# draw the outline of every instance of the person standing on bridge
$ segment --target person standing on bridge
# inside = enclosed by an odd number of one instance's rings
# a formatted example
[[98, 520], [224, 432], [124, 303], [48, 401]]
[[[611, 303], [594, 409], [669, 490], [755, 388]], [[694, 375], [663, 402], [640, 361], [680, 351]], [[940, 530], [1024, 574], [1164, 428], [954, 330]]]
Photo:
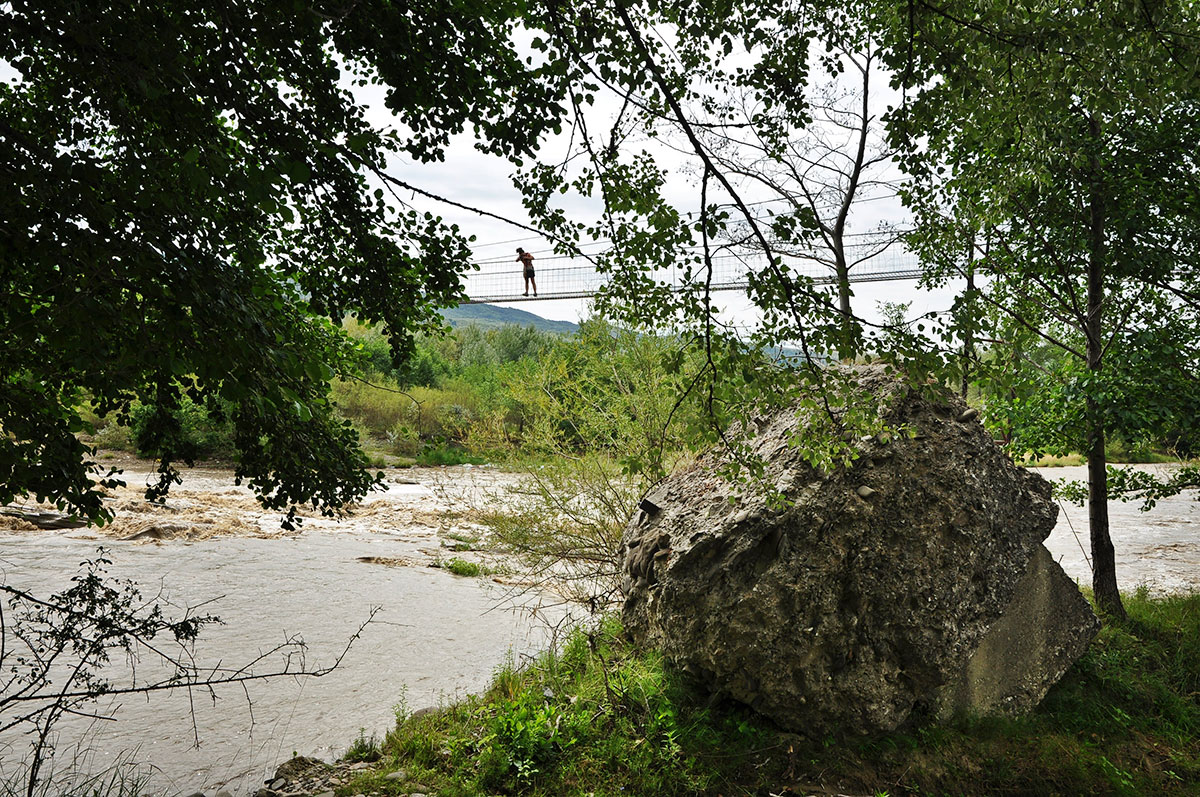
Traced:
[[537, 297], [537, 289], [535, 277], [535, 270], [533, 264], [534, 256], [527, 252], [522, 247], [517, 247], [518, 258], [515, 259], [523, 265], [523, 272], [525, 283], [525, 289], [524, 296], [528, 296], [531, 284], [532, 284], [534, 297]]

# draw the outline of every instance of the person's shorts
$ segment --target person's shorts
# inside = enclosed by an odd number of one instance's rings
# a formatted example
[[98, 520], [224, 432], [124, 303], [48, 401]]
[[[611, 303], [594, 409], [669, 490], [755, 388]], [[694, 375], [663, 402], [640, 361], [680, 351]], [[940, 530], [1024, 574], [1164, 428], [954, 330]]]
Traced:
[[535, 278], [535, 269], [532, 267], [526, 267], [524, 270], [524, 278]]

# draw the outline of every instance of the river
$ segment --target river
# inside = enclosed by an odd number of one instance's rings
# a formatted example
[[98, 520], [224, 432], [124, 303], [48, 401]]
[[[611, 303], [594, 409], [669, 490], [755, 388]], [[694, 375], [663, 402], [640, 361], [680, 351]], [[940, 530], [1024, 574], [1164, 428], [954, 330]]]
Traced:
[[[449, 544], [480, 535], [471, 507], [503, 498], [514, 477], [489, 469], [448, 468], [390, 472], [387, 492], [373, 495], [346, 521], [309, 517], [297, 534], [280, 531], [277, 517], [262, 511], [225, 471], [190, 470], [165, 507], [149, 507], [137, 497], [137, 485], [146, 479], [143, 463], [128, 462], [126, 477], [132, 486], [114, 496], [119, 521], [107, 530], [34, 531], [17, 527], [0, 531], [0, 566], [7, 583], [44, 594], [65, 585], [79, 563], [103, 544], [113, 558], [112, 574], [137, 580], [151, 594], [161, 588], [177, 607], [200, 605], [226, 622], [205, 632], [196, 650], [202, 661], [243, 662], [296, 633], [305, 639], [309, 665], [329, 665], [375, 605], [381, 610], [335, 671], [321, 678], [279, 679], [219, 691], [215, 702], [205, 694], [156, 694], [152, 699], [128, 698], [105, 707], [117, 721], [63, 720], [59, 739], [60, 767], [77, 745], [87, 751], [84, 767], [97, 772], [125, 756], [148, 764], [153, 792], [171, 794], [226, 789], [237, 795], [251, 793], [275, 766], [294, 752], [325, 758], [339, 756], [360, 732], [382, 735], [393, 723], [398, 702], [417, 709], [484, 687], [494, 669], [509, 657], [531, 655], [548, 644], [547, 619], [497, 607], [507, 589], [486, 578], [465, 578], [426, 565], [453, 555], [479, 559], [480, 553], [450, 553]], [[1151, 513], [1139, 513], [1133, 504], [1111, 503], [1119, 582], [1126, 590], [1142, 584], [1157, 593], [1200, 590], [1200, 504], [1189, 496], [1164, 501]], [[1071, 577], [1089, 583], [1087, 513], [1068, 504], [1046, 545]], [[29, 742], [11, 737], [0, 740], [0, 761], [19, 758]], [[1044, 469], [1047, 478], [1083, 478], [1083, 468]]]
[[[1161, 501], [1149, 512], [1139, 511], [1140, 502], [1109, 501], [1111, 535], [1114, 543], [1118, 585], [1124, 592], [1143, 585], [1151, 594], [1188, 593], [1200, 591], [1200, 501], [1194, 491]], [[1061, 502], [1057, 525], [1044, 544], [1069, 575], [1087, 586], [1091, 583], [1089, 528], [1086, 508]], [[1047, 479], [1086, 481], [1086, 466], [1036, 469]], [[1163, 472], [1168, 466], [1135, 466], [1140, 469]]]
[[[204, 632], [196, 652], [203, 662], [242, 663], [295, 634], [303, 637], [309, 667], [330, 665], [375, 605], [381, 609], [335, 671], [320, 678], [286, 678], [252, 683], [247, 693], [237, 686], [219, 689], [216, 702], [199, 692], [124, 699], [102, 707], [116, 722], [68, 718], [60, 724], [58, 764], [70, 761], [77, 746], [86, 751], [85, 768], [98, 772], [119, 760], [146, 761], [153, 792], [173, 794], [226, 789], [237, 795], [252, 793], [275, 766], [296, 752], [328, 759], [340, 755], [360, 732], [382, 735], [393, 723], [398, 702], [414, 710], [484, 688], [494, 670], [512, 656], [532, 655], [546, 646], [548, 632], [543, 619], [497, 605], [508, 590], [485, 578], [467, 578], [422, 565], [447, 556], [447, 533], [465, 537], [479, 532], [455, 505], [469, 492], [502, 488], [503, 474], [453, 470], [407, 473], [395, 478], [419, 484], [389, 484], [387, 492], [371, 496], [356, 515], [341, 522], [309, 517], [295, 534], [280, 531], [277, 517], [256, 508], [245, 489], [235, 488], [228, 472], [189, 471], [164, 510], [138, 507], [130, 489], [117, 494], [126, 514], [111, 530], [0, 531], [0, 564], [5, 582], [43, 595], [66, 586], [81, 560], [94, 557], [98, 544], [109, 550], [111, 575], [136, 580], [151, 597], [161, 588], [175, 607], [199, 605], [225, 622]], [[28, 740], [10, 735], [0, 741], [0, 760], [11, 763], [28, 749]], [[124, 475], [132, 486], [145, 480], [135, 462]], [[154, 529], [179, 536], [175, 539], [155, 540]], [[385, 566], [378, 561], [402, 562], [411, 566]]]

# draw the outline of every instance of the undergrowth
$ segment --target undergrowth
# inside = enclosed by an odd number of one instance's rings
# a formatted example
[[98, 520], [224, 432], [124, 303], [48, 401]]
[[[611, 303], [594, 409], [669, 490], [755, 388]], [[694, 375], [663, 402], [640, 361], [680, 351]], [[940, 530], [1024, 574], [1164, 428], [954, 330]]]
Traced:
[[384, 780], [387, 772], [400, 769], [442, 795], [522, 794], [533, 795], [772, 795], [836, 792], [875, 794], [1196, 794], [1200, 781], [1200, 596], [1153, 598], [1141, 593], [1126, 597], [1130, 621], [1104, 627], [1089, 650], [1029, 717], [963, 719], [944, 726], [917, 726], [877, 737], [809, 737], [786, 733], [742, 707], [703, 697], [654, 653], [634, 650], [626, 641], [618, 621], [609, 617], [593, 632], [575, 631], [562, 647], [524, 668], [502, 667], [484, 695], [401, 721], [382, 743], [380, 767], [343, 788], [346, 795], [368, 788], [384, 794], [404, 792], [401, 782]]

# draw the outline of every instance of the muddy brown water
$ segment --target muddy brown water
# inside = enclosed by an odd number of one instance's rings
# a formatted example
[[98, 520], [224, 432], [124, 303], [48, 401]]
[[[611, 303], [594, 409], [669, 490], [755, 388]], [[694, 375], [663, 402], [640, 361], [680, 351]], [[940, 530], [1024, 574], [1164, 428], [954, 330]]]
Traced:
[[[448, 544], [480, 534], [471, 508], [505, 500], [515, 478], [491, 469], [450, 468], [390, 472], [387, 492], [371, 496], [352, 517], [342, 521], [310, 517], [297, 534], [280, 531], [277, 516], [261, 511], [244, 488], [234, 487], [228, 471], [189, 471], [165, 508], [148, 507], [136, 497], [144, 466], [127, 462], [129, 489], [114, 496], [119, 521], [108, 530], [33, 531], [12, 523], [0, 529], [0, 566], [7, 583], [44, 594], [67, 584], [77, 565], [103, 543], [111, 552], [113, 574], [138, 581], [151, 594], [162, 588], [175, 606], [203, 606], [226, 622], [205, 632], [196, 652], [203, 661], [244, 662], [294, 634], [304, 637], [309, 665], [330, 664], [375, 605], [381, 610], [335, 671], [321, 678], [283, 679], [254, 683], [248, 693], [225, 686], [216, 695], [177, 693], [119, 700], [105, 706], [117, 721], [63, 720], [59, 736], [59, 765], [69, 766], [74, 747], [88, 751], [82, 766], [97, 772], [125, 755], [150, 765], [152, 792], [170, 794], [227, 789], [238, 795], [252, 793], [276, 765], [296, 752], [328, 759], [340, 755], [361, 732], [381, 735], [393, 724], [397, 703], [414, 710], [480, 690], [505, 659], [535, 654], [548, 643], [545, 619], [497, 606], [508, 590], [485, 579], [468, 579], [426, 566], [435, 559], [479, 554], [449, 552]], [[1124, 590], [1143, 584], [1155, 593], [1200, 591], [1200, 504], [1190, 495], [1163, 501], [1152, 513], [1139, 513], [1133, 504], [1110, 504], [1119, 582]], [[1046, 545], [1071, 577], [1089, 583], [1087, 518], [1083, 509], [1067, 505]], [[17, 760], [27, 748], [29, 740], [10, 734], [0, 741], [0, 762]], [[1084, 478], [1083, 468], [1042, 469], [1046, 478]], [[409, 566], [383, 566], [378, 561], [400, 562]]]
[[[1159, 502], [1151, 512], [1139, 512], [1140, 502], [1109, 501], [1111, 535], [1114, 544], [1118, 585], [1124, 592], [1143, 585], [1152, 594], [1187, 593], [1200, 591], [1200, 501], [1196, 490]], [[1086, 509], [1061, 501], [1058, 523], [1045, 544], [1069, 575], [1087, 586], [1091, 581], [1089, 527]], [[1050, 480], [1086, 481], [1086, 467], [1038, 468], [1043, 476]], [[1140, 469], [1165, 473], [1170, 466], [1134, 466]]]
[[[463, 514], [470, 499], [504, 487], [504, 474], [456, 470], [401, 473], [396, 477], [421, 484], [389, 484], [388, 492], [371, 496], [356, 515], [343, 521], [309, 518], [295, 535], [280, 531], [277, 516], [255, 508], [247, 492], [233, 486], [228, 472], [192, 471], [164, 509], [135, 510], [126, 490], [115, 498], [132, 504], [112, 530], [39, 531], [0, 529], [0, 565], [6, 582], [43, 595], [68, 585], [77, 565], [104, 544], [112, 560], [111, 575], [136, 580], [150, 596], [162, 589], [175, 607], [199, 605], [225, 622], [204, 632], [195, 650], [203, 663], [243, 663], [295, 634], [304, 638], [308, 665], [330, 665], [375, 605], [381, 609], [335, 671], [320, 678], [284, 678], [250, 684], [248, 694], [238, 687], [219, 688], [216, 701], [200, 691], [125, 698], [101, 706], [116, 722], [67, 718], [58, 726], [59, 767], [69, 766], [77, 748], [84, 749], [84, 768], [98, 772], [124, 756], [149, 765], [152, 793], [173, 794], [227, 789], [237, 795], [252, 793], [276, 766], [295, 752], [329, 759], [341, 755], [360, 733], [382, 735], [395, 721], [395, 707], [403, 700], [411, 711], [483, 689], [497, 666], [544, 649], [549, 635], [544, 620], [497, 605], [508, 589], [485, 579], [463, 578], [425, 564], [452, 554], [441, 544], [479, 532]], [[0, 740], [0, 772], [8, 771], [28, 749], [29, 739], [10, 733]], [[175, 538], [121, 540], [156, 526]], [[412, 566], [392, 567], [369, 563], [373, 559], [404, 561]], [[132, 486], [144, 478], [137, 471], [125, 473]]]

